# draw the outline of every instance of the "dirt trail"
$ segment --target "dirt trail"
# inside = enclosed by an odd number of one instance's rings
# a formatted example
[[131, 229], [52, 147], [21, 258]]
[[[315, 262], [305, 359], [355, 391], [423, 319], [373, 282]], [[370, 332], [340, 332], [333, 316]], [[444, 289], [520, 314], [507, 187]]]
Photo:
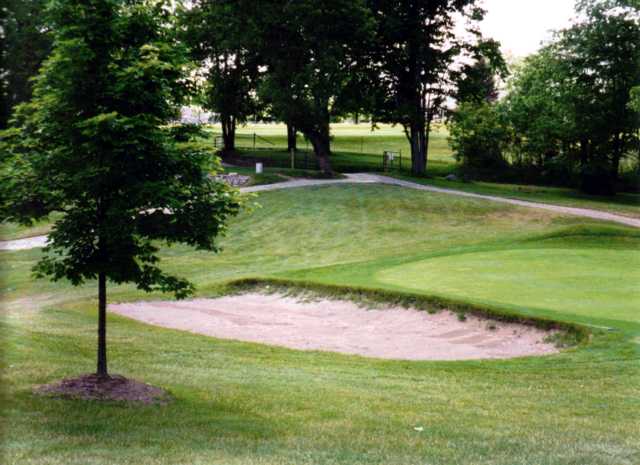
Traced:
[[352, 302], [335, 300], [304, 301], [278, 294], [263, 294], [252, 293], [211, 299], [199, 299], [187, 301], [167, 301], [114, 304], [109, 306], [109, 311], [147, 323], [163, 327], [177, 329], [219, 338], [261, 343], [301, 350], [319, 350], [386, 359], [409, 360], [447, 360], [498, 359], [555, 353], [558, 349], [543, 340], [549, 333], [527, 325], [501, 323], [474, 317], [460, 321], [456, 314], [446, 311], [435, 314], [404, 308], [365, 309]]
[[[386, 176], [366, 173], [356, 173], [354, 174], [347, 174], [345, 179], [328, 180], [314, 179], [296, 179], [280, 183], [247, 187], [238, 189], [242, 192], [260, 192], [294, 188], [342, 184], [383, 184], [443, 194], [452, 195], [503, 203], [522, 207], [542, 209], [565, 215], [577, 216], [599, 220], [609, 221], [633, 227], [640, 228], [640, 219], [633, 218], [597, 210], [571, 207], [513, 199], [502, 197], [472, 193], [451, 189], [435, 187], [397, 179]], [[46, 243], [46, 235], [23, 239], [4, 241], [0, 241], [0, 250], [22, 250], [43, 247]]]

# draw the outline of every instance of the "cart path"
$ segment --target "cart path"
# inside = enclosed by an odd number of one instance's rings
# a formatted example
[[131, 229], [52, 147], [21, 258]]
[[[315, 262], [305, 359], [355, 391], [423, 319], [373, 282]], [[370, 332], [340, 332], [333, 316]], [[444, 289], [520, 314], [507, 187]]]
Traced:
[[[640, 228], [640, 219], [633, 218], [598, 210], [572, 207], [528, 201], [496, 196], [472, 193], [453, 189], [443, 188], [420, 184], [414, 182], [401, 180], [382, 175], [365, 173], [346, 174], [346, 178], [326, 180], [318, 179], [295, 179], [279, 183], [240, 188], [240, 192], [253, 193], [284, 189], [345, 184], [384, 184], [425, 191], [502, 203], [523, 207], [540, 209], [562, 214], [613, 222], [633, 227]], [[43, 235], [28, 238], [5, 241], [0, 241], [0, 250], [24, 250], [46, 246], [47, 236]]]

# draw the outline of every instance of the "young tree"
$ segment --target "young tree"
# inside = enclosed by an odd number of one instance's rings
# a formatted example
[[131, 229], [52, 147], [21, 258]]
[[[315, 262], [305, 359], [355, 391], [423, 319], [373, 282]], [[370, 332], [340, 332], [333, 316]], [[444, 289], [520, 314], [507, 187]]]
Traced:
[[377, 52], [376, 62], [380, 65], [377, 78], [379, 91], [374, 114], [378, 121], [401, 124], [411, 145], [412, 163], [412, 172], [418, 176], [426, 172], [429, 126], [446, 100], [451, 82], [450, 66], [466, 47], [456, 38], [455, 29], [456, 19], [468, 19], [472, 25], [470, 31], [476, 36], [480, 35], [473, 25], [483, 17], [484, 11], [474, 6], [479, 0], [370, 0], [371, 9], [377, 20], [378, 29], [376, 42]]
[[257, 102], [254, 95], [259, 77], [256, 40], [256, 33], [252, 22], [258, 7], [258, 2], [251, 0], [198, 0], [182, 12], [183, 39], [189, 45], [192, 57], [203, 65], [205, 82], [202, 99], [205, 108], [219, 114], [223, 134], [224, 152], [231, 152], [235, 151], [235, 133], [237, 125], [246, 122], [248, 117], [257, 113]]
[[98, 341], [97, 376], [108, 377], [106, 335], [107, 283], [135, 283], [139, 289], [169, 291], [181, 298], [192, 292], [192, 285], [186, 280], [166, 274], [159, 268], [158, 241], [185, 243], [201, 249], [217, 251], [215, 238], [225, 230], [225, 221], [239, 210], [239, 202], [235, 191], [211, 180], [205, 173], [210, 155], [194, 150], [180, 150], [166, 125], [174, 117], [185, 94], [184, 50], [171, 38], [170, 10], [164, 3], [130, 0], [60, 0], [53, 3], [55, 38], [52, 55], [47, 59], [36, 78], [32, 101], [18, 107], [15, 128], [5, 133], [5, 141], [12, 153], [3, 160], [1, 217], [27, 224], [54, 211], [63, 211], [63, 217], [54, 224], [44, 256], [35, 269], [39, 276], [50, 276], [53, 280], [68, 279], [74, 286], [96, 278], [98, 282]]
[[321, 169], [325, 173], [331, 173], [330, 152], [330, 121], [332, 117], [341, 116], [358, 109], [362, 104], [366, 92], [363, 79], [363, 70], [368, 62], [366, 54], [370, 47], [375, 25], [363, 0], [300, 0], [295, 2], [260, 2], [261, 8], [258, 15], [261, 48], [260, 52], [265, 64], [264, 80], [260, 87], [260, 94], [270, 107], [271, 111], [276, 118], [287, 123], [305, 135], [312, 144]]
[[[515, 135], [512, 150], [515, 159], [519, 165], [535, 167], [539, 171], [544, 170], [546, 162], [559, 155], [569, 162], [572, 157], [573, 145], [577, 137], [578, 129], [570, 102], [574, 97], [567, 83], [569, 79], [566, 72], [566, 67], [558, 57], [552, 47], [546, 46], [537, 53], [527, 57], [521, 65], [515, 68], [514, 76], [508, 82], [507, 94], [501, 103], [509, 123], [512, 127]], [[569, 183], [568, 178], [563, 181]]]
[[0, 129], [6, 128], [14, 106], [29, 99], [31, 95], [31, 79], [36, 73], [42, 62], [50, 52], [51, 42], [45, 9], [47, 0], [6, 0], [4, 8], [0, 6]]
[[508, 125], [503, 121], [500, 108], [487, 102], [480, 103], [470, 101], [461, 103], [449, 121], [449, 141], [456, 158], [462, 165], [463, 170], [468, 173], [479, 174], [486, 178], [500, 175], [508, 166], [505, 155], [510, 143], [511, 133]]
[[508, 74], [508, 68], [500, 49], [500, 45], [496, 40], [481, 40], [475, 49], [471, 60], [463, 65], [460, 70], [454, 73], [455, 90], [454, 97], [458, 103], [467, 102], [480, 103], [494, 103], [498, 100], [499, 92], [497, 85], [497, 79], [505, 79]]

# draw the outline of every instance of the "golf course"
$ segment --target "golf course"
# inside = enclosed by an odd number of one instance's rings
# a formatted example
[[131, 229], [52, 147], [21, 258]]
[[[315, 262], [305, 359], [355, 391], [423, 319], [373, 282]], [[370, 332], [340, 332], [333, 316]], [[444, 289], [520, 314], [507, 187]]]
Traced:
[[[42, 252], [38, 249], [1, 253], [5, 266], [2, 291], [3, 363], [5, 407], [5, 456], [10, 463], [139, 463], [349, 463], [634, 464], [640, 459], [640, 293], [640, 231], [633, 228], [526, 208], [390, 186], [346, 184], [267, 191], [251, 198], [251, 207], [234, 220], [219, 256], [182, 246], [162, 247], [162, 265], [194, 281], [198, 298], [242, 292], [284, 290], [289, 293], [360, 301], [366, 306], [381, 302], [400, 303], [431, 312], [447, 308], [487, 315], [577, 325], [580, 333], [561, 341], [559, 354], [503, 360], [459, 361], [395, 361], [226, 340], [156, 327], [112, 314], [108, 315], [112, 371], [165, 388], [174, 399], [165, 405], [125, 407], [120, 404], [51, 400], [32, 395], [32, 386], [90, 370], [94, 360], [95, 295], [93, 287], [33, 280], [31, 268]], [[161, 293], [144, 294], [128, 286], [112, 287], [110, 302], [167, 299]]]
[[640, 465], [640, 0], [8, 0], [0, 9], [0, 465]]

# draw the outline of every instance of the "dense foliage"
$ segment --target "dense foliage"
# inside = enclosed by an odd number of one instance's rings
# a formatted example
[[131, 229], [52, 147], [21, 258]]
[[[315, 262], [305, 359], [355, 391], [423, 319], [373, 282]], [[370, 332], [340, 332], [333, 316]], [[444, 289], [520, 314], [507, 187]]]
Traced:
[[239, 204], [233, 190], [206, 177], [212, 157], [206, 152], [180, 148], [167, 125], [174, 117], [187, 91], [185, 75], [185, 53], [172, 35], [170, 10], [164, 3], [124, 0], [66, 0], [53, 3], [55, 38], [52, 55], [46, 60], [35, 81], [33, 99], [17, 108], [16, 127], [4, 134], [5, 157], [0, 184], [2, 191], [1, 217], [23, 223], [39, 219], [54, 211], [65, 212], [52, 229], [45, 255], [36, 268], [39, 275], [50, 275], [54, 280], [67, 279], [75, 285], [98, 278], [99, 287], [99, 330], [98, 375], [107, 374], [105, 336], [106, 282], [135, 283], [139, 289], [170, 291], [180, 298], [188, 295], [193, 287], [186, 280], [166, 274], [159, 267], [156, 241], [181, 242], [206, 250], [218, 250], [214, 238], [224, 231], [227, 218], [238, 211]]
[[[376, 19], [377, 33], [375, 42], [377, 73], [374, 77], [378, 92], [373, 110], [376, 120], [403, 125], [411, 146], [412, 170], [413, 174], [424, 174], [427, 164], [430, 126], [433, 120], [441, 114], [442, 108], [453, 89], [455, 77], [452, 67], [453, 62], [464, 53], [474, 49], [480, 35], [476, 23], [483, 18], [484, 12], [478, 5], [478, 0], [401, 1], [397, 0], [371, 0], [371, 7]], [[468, 28], [473, 40], [464, 42], [456, 33], [456, 21], [469, 21]]]
[[257, 2], [250, 0], [199, 0], [192, 3], [190, 9], [181, 9], [181, 20], [183, 40], [190, 47], [191, 57], [202, 65], [203, 82], [200, 100], [204, 108], [218, 114], [222, 128], [224, 151], [231, 152], [235, 150], [235, 132], [237, 124], [245, 123], [248, 117], [256, 113], [258, 108], [255, 92], [258, 78], [257, 33], [253, 26], [256, 15]]
[[14, 106], [29, 99], [31, 95], [31, 77], [35, 75], [39, 67], [50, 51], [51, 41], [45, 7], [48, 0], [6, 0], [0, 8], [0, 129], [6, 128]]
[[261, 46], [259, 51], [264, 63], [264, 77], [258, 92], [274, 117], [288, 123], [304, 134], [312, 144], [322, 170], [327, 173], [331, 172], [330, 155], [330, 120], [361, 109], [370, 83], [365, 79], [369, 60], [368, 56], [374, 31], [374, 23], [371, 13], [363, 0], [326, 0], [322, 2], [311, 0], [283, 3], [275, 1], [262, 2], [258, 20]]
[[464, 170], [481, 175], [485, 178], [491, 178], [497, 173], [502, 173], [507, 166], [506, 155], [511, 138], [510, 130], [504, 122], [504, 116], [498, 107], [489, 103], [463, 102], [452, 116], [450, 124], [450, 143], [457, 159], [461, 163]]
[[[637, 166], [640, 123], [640, 113], [634, 103], [635, 88], [640, 84], [640, 14], [635, 2], [627, 0], [589, 0], [578, 3], [579, 21], [569, 28], [557, 33], [555, 40], [536, 54], [529, 57], [516, 69], [505, 98], [496, 105], [505, 116], [502, 121], [506, 132], [513, 134], [508, 151], [512, 166], [527, 175], [536, 174], [543, 179], [565, 185], [575, 183], [586, 193], [607, 194], [615, 193], [623, 161]], [[454, 143], [460, 145], [456, 139], [464, 130], [456, 126], [468, 121], [473, 115], [457, 115], [452, 120]], [[458, 108], [458, 113], [470, 111], [469, 106]], [[475, 156], [483, 156], [477, 150]]]

